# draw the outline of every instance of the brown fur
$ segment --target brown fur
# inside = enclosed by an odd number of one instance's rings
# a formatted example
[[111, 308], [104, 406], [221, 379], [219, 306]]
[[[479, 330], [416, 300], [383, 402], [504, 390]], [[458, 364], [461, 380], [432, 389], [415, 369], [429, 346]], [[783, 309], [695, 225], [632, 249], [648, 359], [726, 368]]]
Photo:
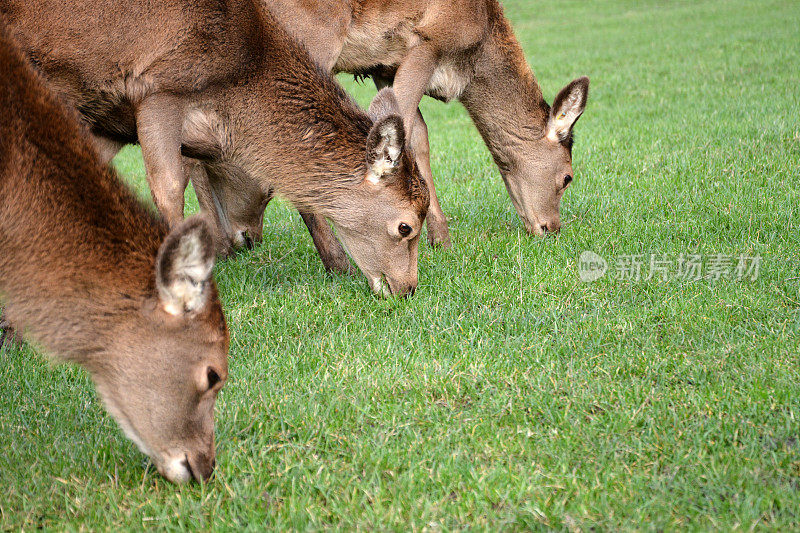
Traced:
[[[0, 297], [10, 324], [54, 357], [83, 365], [91, 374], [106, 405], [128, 435], [153, 458], [159, 470], [173, 480], [183, 481], [190, 477], [207, 478], [214, 462], [213, 403], [220, 384], [212, 391], [196, 390], [196, 374], [212, 369], [224, 381], [227, 374], [228, 332], [213, 280], [206, 277], [200, 306], [177, 316], [165, 313], [159, 292], [165, 282], [179, 288], [186, 273], [178, 265], [162, 276], [156, 276], [156, 256], [172, 263], [186, 258], [179, 250], [162, 249], [162, 243], [191, 238], [213, 254], [213, 239], [205, 221], [192, 219], [169, 234], [165, 223], [140, 205], [109, 169], [100, 163], [75, 115], [50, 93], [0, 26], [0, 175]], [[170, 470], [169, 453], [186, 462], [185, 471]]]
[[[372, 120], [354, 105], [330, 76], [313, 64], [306, 51], [289, 37], [256, 0], [135, 0], [121, 4], [107, 0], [44, 1], [35, 5], [23, 0], [8, 0], [1, 10], [32, 60], [65, 99], [81, 111], [104, 153], [114, 154], [113, 143], [141, 142], [149, 183], [157, 205], [172, 227], [182, 219], [184, 190], [188, 180], [180, 155], [200, 160], [202, 173], [194, 166], [193, 178], [201, 205], [214, 219], [221, 253], [260, 235], [263, 209], [274, 192], [289, 199], [307, 216], [329, 218], [374, 289], [384, 277], [391, 292], [406, 293], [416, 285], [416, 258], [415, 237], [400, 242], [386, 232], [400, 220], [419, 227], [427, 211], [428, 196], [411, 159], [403, 157], [389, 179], [368, 183], [367, 137], [388, 115]], [[343, 269], [347, 257], [340, 251], [335, 258], [325, 262]], [[324, 219], [312, 225], [331, 232]]]
[[[513, 203], [529, 232], [540, 234], [560, 229], [559, 200], [572, 176], [571, 155], [567, 145], [549, 140], [548, 133], [562, 109], [550, 110], [498, 0], [263, 0], [289, 30], [306, 45], [315, 60], [326, 70], [372, 77], [380, 88], [393, 84], [403, 119], [421, 171], [431, 193], [431, 204], [428, 216], [428, 237], [432, 244], [449, 245], [447, 222], [436, 197], [429, 161], [427, 127], [417, 107], [423, 94], [445, 101], [458, 98], [468, 110], [500, 169]], [[573, 92], [571, 122], [561, 125], [570, 129], [583, 111], [588, 90], [588, 78], [581, 78], [566, 88]]]

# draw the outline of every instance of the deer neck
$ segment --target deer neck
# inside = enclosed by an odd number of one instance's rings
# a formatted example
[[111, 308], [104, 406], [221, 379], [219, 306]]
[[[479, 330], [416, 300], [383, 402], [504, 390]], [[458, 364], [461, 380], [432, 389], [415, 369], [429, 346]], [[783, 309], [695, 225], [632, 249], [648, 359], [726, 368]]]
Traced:
[[265, 98], [257, 98], [252, 104], [260, 108], [256, 111], [246, 105], [238, 124], [235, 143], [246, 173], [256, 177], [264, 191], [271, 190], [299, 207], [305, 207], [330, 218], [333, 212], [352, 201], [352, 193], [362, 183], [366, 173], [366, 151], [367, 139], [372, 123], [371, 119], [352, 102], [334, 80], [314, 71], [304, 76], [295, 76], [300, 69], [313, 69], [311, 65], [302, 64], [288, 74], [288, 81], [270, 78], [257, 93], [270, 95]]
[[[308, 162], [323, 153], [324, 148], [318, 151], [312, 150], [296, 150], [286, 157], [287, 164], [282, 165], [281, 171], [293, 177], [275, 182], [274, 191], [297, 207], [312, 211], [330, 219], [338, 220], [351, 206], [354, 195], [360, 194], [360, 186], [367, 173], [366, 164], [360, 166], [356, 164], [365, 159], [363, 148], [348, 161], [338, 159], [324, 158], [320, 161]], [[363, 144], [366, 145], [366, 137]]]
[[549, 114], [549, 106], [544, 100], [541, 89], [507, 20], [501, 13], [487, 38], [479, 49], [475, 65], [475, 74], [460, 98], [501, 170], [511, 165], [515, 158], [515, 152], [522, 150], [525, 143], [540, 138], [544, 132]]
[[211, 158], [227, 166], [226, 173], [238, 180], [254, 179], [266, 194], [277, 193], [299, 207], [305, 207], [327, 216], [340, 205], [346, 205], [349, 193], [360, 184], [366, 174], [366, 142], [372, 121], [347, 95], [331, 76], [322, 72], [306, 53], [267, 12], [264, 24], [263, 42], [244, 83], [231, 84], [214, 93], [208, 102], [209, 109], [202, 108], [191, 128], [191, 133], [220, 147], [217, 153], [210, 153]]

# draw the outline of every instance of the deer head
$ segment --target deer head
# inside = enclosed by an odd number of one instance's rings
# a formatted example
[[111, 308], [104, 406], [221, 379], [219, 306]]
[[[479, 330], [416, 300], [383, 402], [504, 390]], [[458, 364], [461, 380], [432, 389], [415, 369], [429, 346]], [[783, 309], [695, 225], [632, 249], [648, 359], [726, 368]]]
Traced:
[[203, 481], [211, 475], [215, 463], [214, 402], [228, 375], [227, 359], [229, 336], [212, 277], [215, 250], [211, 230], [203, 219], [189, 218], [169, 234], [161, 246], [154, 266], [155, 284], [151, 293], [132, 300], [131, 305], [123, 307], [108, 337], [108, 348], [102, 357], [93, 357], [86, 362], [103, 402], [129, 438], [146, 454], [150, 456], [159, 472], [172, 482]]
[[573, 127], [584, 111], [588, 96], [589, 78], [583, 77], [575, 80], [562, 89], [555, 98], [544, 128], [532, 139], [520, 138], [513, 148], [504, 151], [503, 161], [498, 161], [504, 181], [514, 206], [529, 233], [540, 235], [558, 232], [561, 226], [560, 217], [560, 200], [573, 178], [572, 159]]
[[366, 170], [361, 183], [337, 211], [330, 214], [330, 219], [348, 253], [367, 278], [373, 291], [383, 295], [409, 295], [416, 289], [418, 278], [417, 262], [419, 237], [429, 204], [429, 193], [420, 175], [413, 156], [406, 144], [406, 136], [393, 91], [387, 88], [380, 91], [370, 104], [369, 113], [373, 121], [365, 147]]

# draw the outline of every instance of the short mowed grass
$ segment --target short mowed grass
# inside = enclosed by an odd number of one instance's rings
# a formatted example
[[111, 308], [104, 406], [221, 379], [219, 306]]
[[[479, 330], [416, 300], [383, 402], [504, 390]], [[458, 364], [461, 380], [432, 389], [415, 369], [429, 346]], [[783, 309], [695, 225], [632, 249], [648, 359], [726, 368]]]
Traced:
[[[563, 229], [558, 237], [536, 238], [524, 234], [493, 162], [463, 108], [424, 99], [422, 109], [430, 125], [433, 168], [455, 246], [447, 251], [420, 244], [420, 285], [414, 298], [383, 300], [371, 295], [363, 276], [326, 275], [300, 218], [287, 203], [274, 202], [267, 210], [263, 245], [218, 264], [216, 274], [231, 333], [230, 378], [217, 403], [218, 469], [210, 484], [175, 487], [160, 477], [102, 409], [86, 372], [70, 365], [55, 366], [28, 346], [5, 348], [0, 353], [0, 522], [1, 529], [290, 529], [700, 529], [800, 528], [800, 359], [798, 355], [800, 264], [800, 7], [793, 1], [626, 2], [613, 0], [557, 2], [506, 0], [504, 5], [549, 101], [566, 82], [584, 73], [593, 80], [587, 112], [577, 125], [574, 184], [562, 200]], [[634, 254], [689, 255], [761, 256], [758, 278], [636, 279], [615, 276], [617, 263]], [[122, 176], [149, 202], [140, 152], [129, 147], [115, 160]], [[592, 284], [579, 281], [579, 255], [589, 249], [609, 261], [609, 274]], [[375, 89], [340, 78], [364, 106]], [[190, 192], [187, 213], [197, 210]]]

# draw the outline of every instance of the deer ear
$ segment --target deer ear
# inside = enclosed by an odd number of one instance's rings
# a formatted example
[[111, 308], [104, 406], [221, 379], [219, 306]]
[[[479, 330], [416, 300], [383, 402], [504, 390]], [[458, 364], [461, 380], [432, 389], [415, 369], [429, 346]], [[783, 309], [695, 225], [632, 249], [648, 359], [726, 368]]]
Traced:
[[384, 117], [393, 114], [399, 115], [400, 111], [393, 88], [389, 87], [385, 87], [378, 92], [369, 105], [368, 112], [373, 121], [377, 121]]
[[206, 220], [201, 216], [193, 216], [171, 231], [160, 247], [156, 261], [156, 284], [160, 301], [165, 311], [176, 316], [182, 315], [203, 309], [207, 301], [210, 289], [209, 284], [212, 274], [215, 250], [212, 232]]
[[548, 124], [547, 135], [551, 140], [558, 141], [562, 141], [568, 136], [577, 120], [578, 120], [584, 111], [588, 97], [589, 81], [589, 77], [582, 77], [573, 81], [560, 91], [556, 97], [553, 104]]
[[399, 165], [405, 142], [405, 134], [402, 121], [399, 116], [393, 114], [378, 120], [372, 127], [367, 139], [366, 156], [368, 168], [368, 174], [367, 179], [374, 184], [379, 183], [381, 179], [394, 173]]

